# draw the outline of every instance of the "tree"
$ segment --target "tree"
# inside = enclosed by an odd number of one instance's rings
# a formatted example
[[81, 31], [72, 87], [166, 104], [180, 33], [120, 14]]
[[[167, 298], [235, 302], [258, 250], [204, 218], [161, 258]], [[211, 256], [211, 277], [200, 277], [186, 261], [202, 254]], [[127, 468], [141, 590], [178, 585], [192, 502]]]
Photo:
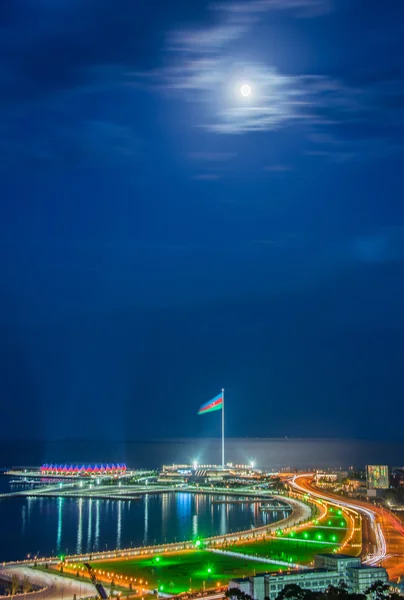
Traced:
[[11, 596], [14, 596], [17, 592], [20, 586], [20, 581], [17, 575], [15, 574], [13, 574], [11, 579], [10, 592]]
[[347, 585], [344, 581], [340, 581], [338, 585], [339, 586], [330, 585], [327, 589], [325, 593], [326, 597], [330, 599], [338, 598], [343, 599], [341, 598], [346, 598], [348, 594], [348, 587]]
[[384, 583], [380, 580], [374, 582], [365, 592], [366, 596], [370, 595], [373, 598], [377, 600], [388, 600], [390, 596], [389, 591], [389, 585]]
[[26, 575], [24, 575], [22, 585], [22, 590], [24, 594], [28, 593], [32, 590], [32, 586], [29, 577]]
[[277, 600], [305, 600], [306, 596], [306, 591], [302, 589], [299, 585], [295, 584], [288, 584], [280, 591], [276, 599]]
[[225, 597], [230, 598], [228, 599], [245, 600], [251, 599], [251, 597], [247, 595], [238, 588], [236, 587], [232, 587], [234, 588], [227, 589], [225, 592]]

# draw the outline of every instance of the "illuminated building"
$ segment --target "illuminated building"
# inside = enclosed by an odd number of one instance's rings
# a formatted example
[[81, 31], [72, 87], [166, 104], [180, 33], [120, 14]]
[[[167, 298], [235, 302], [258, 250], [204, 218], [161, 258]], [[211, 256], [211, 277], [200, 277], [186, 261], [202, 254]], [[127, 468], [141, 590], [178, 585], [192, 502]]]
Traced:
[[70, 477], [81, 476], [109, 476], [122, 475], [126, 473], [127, 468], [125, 464], [97, 465], [83, 465], [80, 467], [76, 465], [69, 465], [43, 464], [40, 469], [41, 475], [57, 475]]
[[388, 578], [387, 571], [382, 567], [372, 567], [361, 564], [360, 558], [342, 554], [320, 554], [315, 557], [315, 569], [297, 570], [286, 572], [259, 574], [246, 578], [235, 579], [229, 582], [228, 589], [237, 588], [249, 595], [256, 600], [263, 600], [267, 597], [271, 600], [275, 599], [283, 588], [287, 585], [294, 584], [299, 586], [303, 589], [307, 589], [317, 592], [322, 592], [332, 585], [337, 587], [342, 580], [347, 584], [349, 592], [362, 593], [366, 590], [376, 581], [387, 582]]
[[370, 490], [384, 489], [388, 489], [390, 487], [389, 474], [389, 470], [388, 466], [384, 465], [368, 465], [366, 471], [367, 488]]

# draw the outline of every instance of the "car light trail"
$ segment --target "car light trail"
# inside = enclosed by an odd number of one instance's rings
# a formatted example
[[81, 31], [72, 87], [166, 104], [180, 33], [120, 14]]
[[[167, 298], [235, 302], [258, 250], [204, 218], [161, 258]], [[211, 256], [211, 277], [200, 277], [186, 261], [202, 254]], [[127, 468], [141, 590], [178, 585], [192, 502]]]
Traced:
[[[298, 483], [297, 480], [312, 477], [312, 474], [303, 474], [301, 475], [296, 475], [288, 483], [294, 488], [304, 493], [309, 493], [313, 496], [332, 503], [353, 511], [362, 514], [368, 519], [370, 526], [375, 534], [376, 546], [376, 552], [367, 557], [363, 560], [364, 564], [373, 565], [377, 565], [387, 557], [387, 549], [385, 537], [381, 527], [377, 520], [378, 511], [374, 510], [352, 503], [341, 500], [334, 497], [331, 498], [310, 487], [306, 487]], [[389, 520], [392, 524], [394, 520], [392, 516]], [[402, 530], [402, 523], [398, 529]], [[342, 547], [345, 546], [347, 542], [345, 542]], [[390, 515], [385, 515], [389, 517]]]

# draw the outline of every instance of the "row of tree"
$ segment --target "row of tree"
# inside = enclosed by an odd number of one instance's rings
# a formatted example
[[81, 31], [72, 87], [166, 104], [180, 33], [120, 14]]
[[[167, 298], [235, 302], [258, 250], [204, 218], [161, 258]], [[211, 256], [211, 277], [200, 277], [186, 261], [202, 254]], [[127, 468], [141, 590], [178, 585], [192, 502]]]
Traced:
[[25, 575], [21, 581], [16, 574], [12, 574], [11, 580], [6, 588], [7, 593], [11, 597], [19, 593], [23, 593], [24, 594], [28, 593], [32, 591], [32, 585], [27, 575]]

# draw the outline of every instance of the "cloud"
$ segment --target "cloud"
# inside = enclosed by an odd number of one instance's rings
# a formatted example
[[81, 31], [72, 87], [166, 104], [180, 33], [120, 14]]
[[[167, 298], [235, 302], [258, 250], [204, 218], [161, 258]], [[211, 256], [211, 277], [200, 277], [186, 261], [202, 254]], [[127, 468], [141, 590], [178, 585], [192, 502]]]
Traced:
[[[332, 76], [282, 72], [261, 54], [260, 60], [239, 61], [240, 48], [261, 21], [278, 15], [290, 19], [317, 19], [341, 7], [337, 0], [261, 0], [218, 2], [211, 4], [205, 19], [213, 25], [201, 27], [183, 27], [168, 34], [160, 62], [145, 45], [144, 30], [153, 33], [166, 19], [156, 20], [153, 10], [140, 13], [133, 0], [119, 0], [119, 10], [111, 11], [109, 0], [59, 0], [25, 0], [24, 11], [3, 9], [0, 43], [0, 70], [0, 130], [10, 136], [10, 155], [31, 153], [35, 160], [51, 160], [55, 153], [56, 140], [62, 139], [70, 156], [74, 146], [83, 152], [98, 151], [97, 137], [108, 156], [108, 146], [118, 156], [130, 156], [134, 150], [128, 138], [137, 137], [131, 124], [124, 121], [137, 118], [135, 111], [120, 111], [119, 107], [122, 97], [131, 95], [131, 107], [140, 87], [160, 93], [166, 98], [203, 107], [195, 112], [194, 124], [198, 128], [225, 135], [293, 128], [308, 139], [308, 153], [341, 161], [403, 149], [397, 140], [404, 133], [404, 75], [398, 52], [390, 52], [388, 64], [384, 65], [383, 56], [369, 69], [350, 68]], [[237, 92], [241, 82], [249, 80], [253, 90], [252, 96], [245, 100]], [[228, 160], [218, 153], [193, 159], [219, 163]], [[17, 133], [19, 126], [22, 132], [28, 132], [28, 144], [24, 148]], [[171, 9], [164, 3], [160, 9], [168, 15]], [[83, 141], [77, 134], [82, 126], [84, 135]], [[365, 24], [363, 44], [367, 43]], [[3, 156], [8, 152], [3, 143]]]
[[[190, 103], [207, 105], [207, 109], [200, 111], [206, 118], [195, 124], [201, 128], [220, 134], [241, 134], [249, 132], [269, 131], [292, 126], [299, 127], [300, 131], [314, 147], [308, 149], [308, 155], [329, 156], [333, 161], [341, 162], [390, 154], [401, 150], [403, 144], [396, 140], [404, 129], [404, 82], [388, 79], [388, 73], [365, 85], [324, 75], [283, 74], [273, 67], [260, 63], [235, 62], [223, 57], [223, 51], [206, 57], [193, 52], [192, 56], [182, 53], [164, 68], [146, 73], [146, 78], [155, 90]], [[239, 92], [240, 83], [247, 80], [252, 88], [252, 96], [244, 99]], [[134, 81], [145, 80], [145, 74], [135, 74]]]
[[[358, 148], [362, 140], [370, 140], [372, 151], [363, 153], [364, 157], [374, 156], [388, 147], [397, 149], [392, 140], [404, 130], [404, 74], [401, 65], [373, 68], [371, 72], [350, 70], [346, 75], [284, 73], [271, 64], [256, 61], [242, 62], [235, 57], [239, 56], [237, 42], [246, 40], [253, 35], [254, 27], [274, 12], [294, 18], [318, 18], [339, 8], [333, 0], [252, 0], [248, 2], [216, 2], [210, 6], [213, 26], [177, 30], [168, 36], [164, 66], [147, 72], [134, 72], [130, 78], [133, 85], [144, 85], [169, 97], [197, 105], [205, 104], [206, 108], [200, 110], [201, 119], [194, 126], [213, 132], [226, 135], [273, 130], [293, 126], [315, 146], [307, 150], [311, 155], [324, 156], [329, 152], [336, 161], [356, 160], [360, 155]], [[242, 98], [238, 91], [241, 84], [247, 80], [254, 93], [248, 98]]]
[[199, 29], [187, 31], [178, 31], [169, 36], [168, 49], [177, 52], [201, 54], [213, 54], [225, 47], [230, 43], [240, 38], [248, 30], [248, 26], [242, 25], [223, 24], [206, 29]]
[[[190, 102], [206, 102], [211, 104], [214, 111], [214, 121], [201, 123], [200, 127], [220, 133], [238, 133], [272, 129], [296, 120], [304, 120], [308, 119], [307, 110], [310, 98], [305, 96], [305, 91], [299, 78], [281, 75], [276, 70], [257, 63], [231, 63], [219, 57], [207, 59], [202, 58], [182, 61], [174, 65], [145, 74], [134, 74], [134, 81], [152, 82], [154, 88], [165, 93], [169, 92], [174, 95], [181, 93], [184, 100]], [[239, 92], [239, 85], [243, 73], [247, 73], [252, 87], [252, 98], [243, 98]]]
[[274, 164], [272, 165], [268, 165], [264, 167], [264, 171], [275, 173], [281, 173], [288, 172], [292, 170], [292, 167], [288, 165], [280, 164]]
[[399, 226], [395, 227], [385, 227], [365, 235], [359, 235], [351, 239], [346, 249], [348, 256], [351, 256], [353, 260], [363, 263], [385, 263], [400, 262], [404, 260], [404, 234], [403, 227]]
[[203, 181], [216, 181], [220, 179], [220, 176], [217, 174], [206, 173], [202, 174], [198, 174], [194, 176], [193, 177], [194, 180]]
[[215, 20], [219, 20], [219, 23], [209, 27], [175, 31], [169, 35], [167, 47], [169, 51], [199, 55], [211, 55], [226, 48], [233, 42], [243, 37], [264, 14], [273, 11], [290, 12], [291, 15], [298, 17], [316, 17], [330, 12], [333, 8], [333, 2], [329, 0], [254, 0], [245, 2], [233, 2], [213, 3], [210, 7], [213, 12], [217, 13]]
[[225, 152], [194, 152], [190, 154], [190, 158], [197, 160], [211, 162], [222, 162], [229, 161], [237, 155], [235, 153]]
[[334, 3], [330, 0], [253, 0], [249, 2], [240, 2], [218, 3], [214, 5], [216, 9], [228, 14], [235, 16], [242, 17], [260, 14], [272, 11], [286, 11], [290, 12], [297, 17], [314, 17], [321, 16], [330, 12], [334, 9]]
[[315, 134], [310, 138], [317, 144], [311, 149], [306, 152], [306, 156], [318, 157], [323, 158], [331, 162], [338, 163], [354, 162], [361, 161], [365, 159], [370, 160], [374, 159], [387, 158], [404, 152], [404, 144], [396, 142], [388, 137], [368, 137], [365, 139], [350, 139], [334, 137], [329, 135]]
[[135, 134], [131, 128], [106, 120], [84, 119], [84, 118], [65, 123], [47, 122], [43, 120], [39, 120], [36, 127], [31, 126], [28, 130], [21, 132], [18, 121], [7, 124], [0, 123], [0, 154], [2, 158], [0, 169], [6, 169], [16, 162], [37, 166], [62, 163], [66, 165], [78, 164], [85, 167], [97, 165], [112, 166], [118, 163], [131, 165], [140, 153], [141, 141]]

